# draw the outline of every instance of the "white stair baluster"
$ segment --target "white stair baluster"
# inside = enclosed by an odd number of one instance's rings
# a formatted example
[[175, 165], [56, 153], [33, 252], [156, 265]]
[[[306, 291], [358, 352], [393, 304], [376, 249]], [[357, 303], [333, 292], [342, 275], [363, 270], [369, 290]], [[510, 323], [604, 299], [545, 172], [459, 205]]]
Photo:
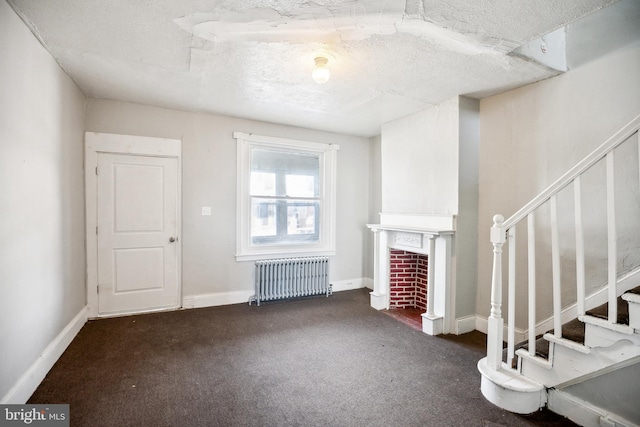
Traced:
[[511, 366], [514, 356], [515, 334], [515, 296], [516, 274], [516, 231], [515, 226], [508, 230], [508, 245], [509, 249], [508, 260], [508, 304], [507, 327], [508, 336], [507, 339], [507, 365]]
[[574, 181], [575, 236], [576, 242], [576, 284], [577, 288], [576, 292], [577, 296], [577, 315], [581, 316], [585, 314], [585, 271], [584, 238], [584, 232], [582, 218], [581, 187], [581, 176], [577, 176]]
[[528, 339], [529, 355], [535, 356], [536, 348], [536, 332], [535, 328], [536, 324], [536, 279], [535, 246], [535, 217], [533, 211], [527, 215], [528, 235], [528, 330]]
[[617, 238], [615, 214], [615, 183], [614, 176], [615, 172], [614, 165], [614, 156], [612, 150], [606, 156], [607, 192], [607, 219], [608, 225], [607, 229], [608, 237], [608, 322], [617, 324]]
[[561, 280], [560, 257], [560, 252], [558, 230], [557, 203], [557, 195], [554, 194], [550, 199], [551, 220], [552, 268], [553, 303], [553, 315], [554, 335], [557, 339], [562, 337], [561, 298]]

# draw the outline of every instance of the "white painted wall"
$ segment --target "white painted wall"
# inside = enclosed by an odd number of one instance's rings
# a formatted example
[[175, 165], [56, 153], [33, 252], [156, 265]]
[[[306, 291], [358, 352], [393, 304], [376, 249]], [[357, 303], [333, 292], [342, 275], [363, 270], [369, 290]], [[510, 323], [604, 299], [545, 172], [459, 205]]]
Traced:
[[464, 97], [454, 97], [427, 110], [384, 124], [382, 128], [381, 147], [382, 156], [381, 160], [382, 212], [387, 213], [434, 214], [456, 214], [456, 231], [453, 255], [454, 259], [452, 276], [455, 284], [455, 318], [475, 315], [477, 267], [476, 257], [477, 243], [478, 169], [479, 131], [479, 101]]
[[[478, 270], [477, 314], [487, 317], [490, 306], [490, 286], [492, 262], [492, 250], [488, 237], [492, 216], [499, 212], [507, 218], [573, 166], [633, 118], [640, 113], [640, 43], [636, 43], [551, 79], [483, 99], [480, 104], [481, 136], [480, 160]], [[594, 267], [607, 264], [595, 251], [606, 244], [596, 234], [586, 246], [595, 252], [587, 260], [587, 275], [593, 285], [601, 279]], [[621, 236], [638, 235], [638, 203], [632, 200], [626, 214], [618, 217], [619, 224], [626, 232]], [[603, 178], [595, 176], [592, 181], [601, 184], [585, 197], [585, 212], [589, 215], [597, 215], [596, 210], [602, 208]], [[538, 311], [538, 318], [551, 312], [545, 302], [550, 301], [549, 292], [541, 292], [538, 297], [542, 302]], [[563, 204], [559, 211], [573, 216], [573, 207]], [[625, 248], [621, 249], [637, 261], [638, 254], [636, 245], [635, 251]], [[540, 280], [543, 284], [549, 275], [547, 267]], [[571, 245], [571, 235], [562, 237], [567, 245]], [[541, 222], [542, 227], [549, 221], [542, 217]], [[620, 155], [621, 162], [627, 160], [625, 155]], [[569, 246], [566, 256], [572, 256]], [[517, 298], [523, 304], [526, 298]]]
[[28, 393], [28, 385], [16, 391], [21, 378], [39, 359], [47, 347], [81, 311], [85, 304], [84, 192], [83, 185], [83, 162], [84, 96], [51, 56], [40, 44], [5, 1], [0, 1], [0, 51], [4, 54], [0, 64], [0, 184], [0, 268], [0, 401], [23, 403], [13, 400], [17, 395]]
[[[369, 151], [370, 158], [369, 169], [370, 173], [369, 182], [369, 216], [368, 223], [372, 224], [376, 224], [380, 222], [380, 214], [382, 211], [381, 168], [381, 146], [382, 138], [380, 134], [369, 139], [370, 148]], [[366, 277], [373, 283], [374, 271], [374, 238], [373, 233], [367, 230], [367, 250], [365, 254]]]
[[458, 210], [458, 110], [458, 97], [454, 97], [436, 106], [403, 118], [382, 125], [382, 182], [382, 211], [388, 213], [456, 214]]
[[[339, 144], [337, 186], [337, 255], [331, 260], [331, 281], [357, 281], [366, 276], [364, 261], [368, 217], [369, 180], [369, 143], [368, 139], [214, 115], [184, 112], [135, 104], [102, 100], [89, 100], [87, 110], [86, 131], [101, 132], [182, 139], [183, 172], [182, 197], [183, 234], [180, 240], [183, 246], [183, 295], [188, 296], [253, 291], [253, 262], [235, 262], [236, 238], [236, 142], [232, 135], [234, 131], [270, 136]], [[212, 206], [213, 215], [201, 216], [201, 206]]]
[[459, 97], [459, 134], [458, 191], [458, 212], [454, 251], [456, 256], [456, 318], [474, 315], [475, 311], [477, 270], [477, 252], [478, 232], [477, 228], [478, 218], [478, 166], [480, 136], [479, 101], [471, 98]]

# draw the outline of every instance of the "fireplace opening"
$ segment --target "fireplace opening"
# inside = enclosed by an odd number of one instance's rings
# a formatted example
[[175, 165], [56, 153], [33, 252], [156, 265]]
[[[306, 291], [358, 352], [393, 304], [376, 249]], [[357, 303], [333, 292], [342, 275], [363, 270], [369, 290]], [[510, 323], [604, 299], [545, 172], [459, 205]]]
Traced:
[[427, 255], [396, 249], [389, 249], [389, 309], [385, 312], [400, 321], [418, 330], [422, 330], [422, 321], [421, 314], [427, 311], [427, 293], [428, 259]]

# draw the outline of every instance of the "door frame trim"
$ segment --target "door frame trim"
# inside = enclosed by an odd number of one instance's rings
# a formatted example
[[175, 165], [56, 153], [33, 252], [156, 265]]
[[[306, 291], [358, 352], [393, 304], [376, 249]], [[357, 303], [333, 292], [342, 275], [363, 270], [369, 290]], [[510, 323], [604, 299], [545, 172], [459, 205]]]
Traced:
[[[97, 251], [98, 243], [96, 231], [97, 227], [97, 177], [96, 173], [99, 153], [177, 158], [177, 230], [178, 236], [182, 236], [182, 159], [181, 152], [182, 140], [90, 132], [85, 132], [85, 194], [86, 251], [86, 298], [88, 318], [113, 317], [113, 315], [100, 316], [98, 305]], [[178, 295], [177, 308], [182, 308], [182, 244], [180, 238], [177, 243], [177, 277]], [[143, 310], [138, 313], [153, 311], [158, 310]], [[164, 311], [168, 309], [160, 309]]]

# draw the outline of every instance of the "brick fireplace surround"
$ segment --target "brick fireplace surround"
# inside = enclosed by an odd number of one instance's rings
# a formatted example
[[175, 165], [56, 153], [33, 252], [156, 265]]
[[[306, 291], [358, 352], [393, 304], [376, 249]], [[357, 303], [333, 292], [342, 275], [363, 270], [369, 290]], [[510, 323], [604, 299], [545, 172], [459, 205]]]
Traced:
[[[455, 330], [455, 309], [454, 305], [455, 281], [451, 280], [453, 259], [452, 243], [455, 232], [455, 215], [395, 214], [380, 213], [381, 224], [368, 224], [374, 235], [374, 289], [370, 294], [371, 306], [378, 310], [387, 310], [391, 308], [414, 308], [422, 311], [422, 331], [430, 335], [445, 334]], [[421, 287], [419, 298], [416, 288]], [[425, 293], [422, 289], [423, 285], [428, 289]]]
[[426, 312], [427, 310], [427, 289], [428, 267], [428, 257], [425, 255], [398, 249], [390, 249], [389, 254], [389, 261], [390, 265], [389, 274], [389, 283], [390, 287], [389, 298], [389, 308], [416, 308]]

